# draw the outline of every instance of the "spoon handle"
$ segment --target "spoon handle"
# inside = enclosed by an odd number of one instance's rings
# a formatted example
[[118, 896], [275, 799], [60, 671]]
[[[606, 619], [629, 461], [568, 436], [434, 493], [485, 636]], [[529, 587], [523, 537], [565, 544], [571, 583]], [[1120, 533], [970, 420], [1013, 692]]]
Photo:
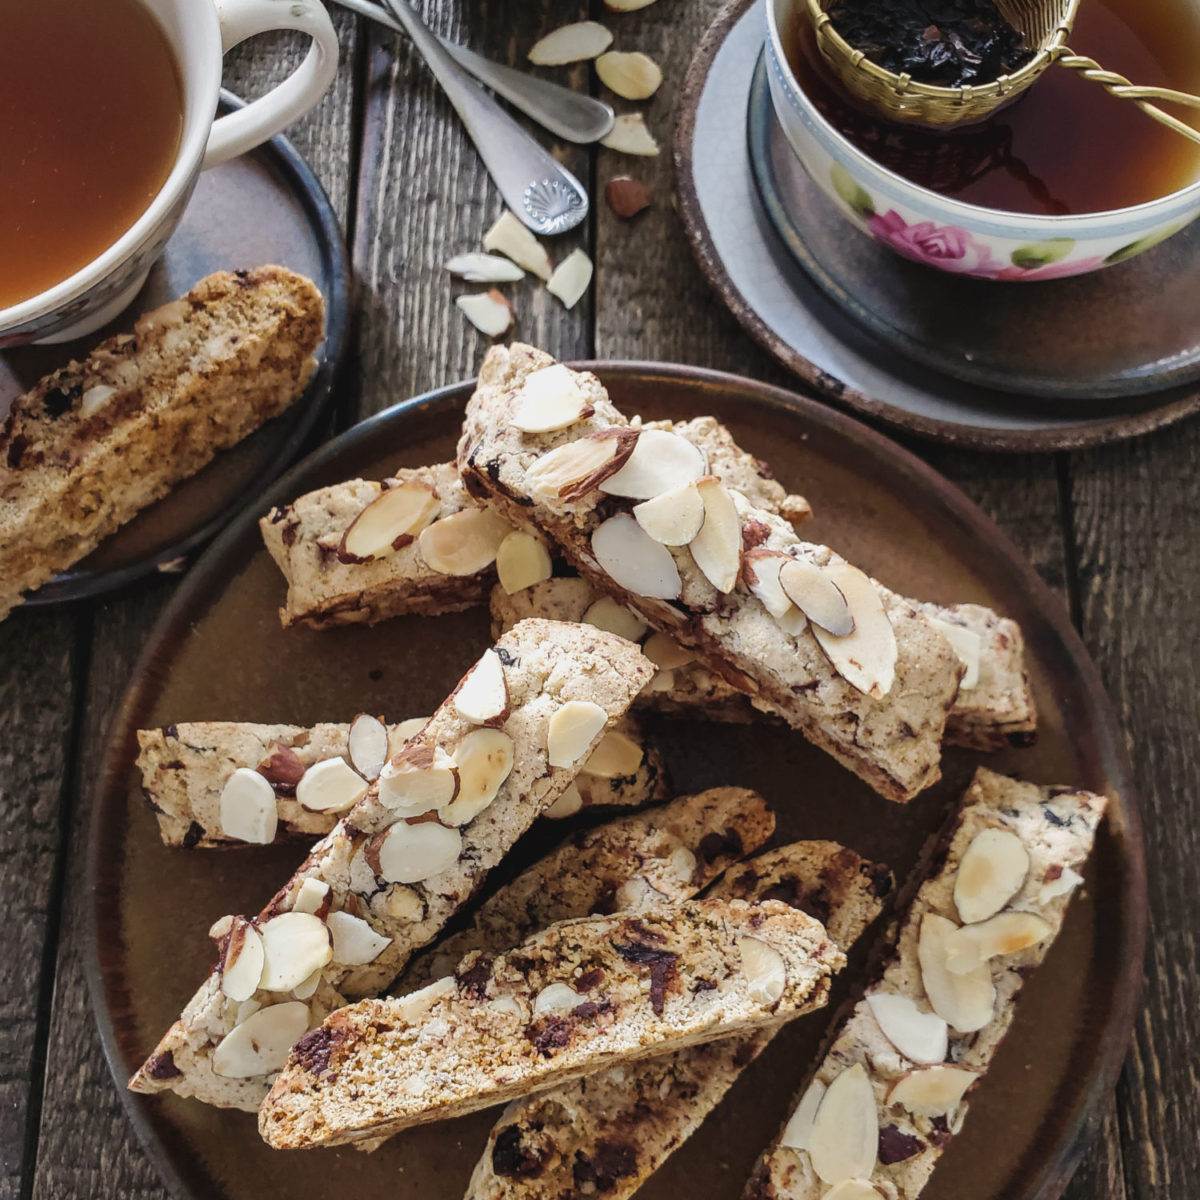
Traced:
[[564, 232], [580, 224], [587, 215], [589, 204], [587, 194], [581, 183], [511, 119], [488, 94], [467, 76], [405, 0], [383, 0], [384, 4], [412, 40], [460, 116], [483, 161], [509, 208], [534, 232], [548, 235]]

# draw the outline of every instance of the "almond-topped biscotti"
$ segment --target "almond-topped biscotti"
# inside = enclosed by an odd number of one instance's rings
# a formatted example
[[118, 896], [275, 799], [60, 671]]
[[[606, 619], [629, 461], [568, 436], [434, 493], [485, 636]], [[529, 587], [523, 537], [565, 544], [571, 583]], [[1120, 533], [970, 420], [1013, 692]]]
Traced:
[[[155, 813], [164, 844], [188, 848], [224, 848], [328, 834], [340, 819], [340, 809], [328, 805], [333, 794], [361, 797], [385, 765], [428, 720], [423, 716], [392, 724], [362, 712], [349, 724], [325, 723], [310, 727], [229, 722], [178, 723], [163, 728], [138, 731], [138, 761], [145, 795]], [[563, 818], [588, 807], [639, 807], [667, 795], [666, 770], [657, 749], [646, 743], [636, 722], [627, 715], [605, 733], [571, 785], [544, 816]], [[253, 821], [237, 798], [246, 784], [244, 772], [261, 774], [275, 793], [275, 820], [255, 810]]]
[[1092, 845], [1106, 802], [1103, 797], [1066, 788], [1040, 787], [980, 770], [966, 793], [930, 877], [921, 885], [901, 922], [894, 950], [847, 1020], [839, 1027], [779, 1137], [759, 1162], [745, 1192], [747, 1200], [816, 1200], [880, 1196], [884, 1200], [916, 1200], [967, 1112], [966, 1096], [986, 1071], [1013, 1018], [1021, 987], [1049, 951]]
[[342, 1009], [296, 1045], [259, 1112], [259, 1129], [266, 1141], [279, 1149], [342, 1144], [465, 1113], [605, 1068], [799, 1016], [827, 1002], [830, 977], [845, 959], [816, 920], [775, 900], [752, 906], [740, 901], [701, 900], [643, 910], [640, 914], [587, 917], [556, 924], [504, 955], [470, 954], [456, 973], [404, 998], [366, 1001]]
[[[267, 1077], [282, 1065], [292, 1043], [350, 997], [377, 995], [400, 973], [413, 953], [433, 940], [533, 821], [563, 793], [610, 724], [622, 716], [652, 669], [632, 643], [588, 626], [527, 620], [496, 641], [427, 722], [386, 765], [361, 799], [344, 809], [339, 822], [255, 919], [229, 918], [216, 928], [221, 960], [129, 1085], [136, 1091], [172, 1090], [222, 1106], [255, 1109], [267, 1090]], [[241, 801], [249, 813], [275, 814], [275, 795], [264, 778], [248, 771]]]
[[[692, 1135], [749, 1063], [768, 1045], [776, 1030], [769, 1028], [599, 1072], [509, 1104], [493, 1129], [467, 1189], [466, 1200], [558, 1200], [590, 1181], [606, 1200], [626, 1200]], [[831, 939], [845, 952], [878, 916], [892, 883], [888, 870], [833, 842], [797, 842], [732, 867], [709, 890], [708, 897], [749, 901], [780, 900], [822, 920]]]
[[316, 365], [313, 355], [324, 334], [324, 302], [314, 283], [279, 266], [263, 266], [250, 271], [222, 272], [206, 277], [181, 299], [139, 317], [132, 332], [102, 342], [84, 361], [70, 363], [15, 400], [0, 430], [0, 620], [29, 592], [91, 552], [101, 541], [215, 456], [288, 407], [302, 392]]
[[698, 652], [711, 668], [751, 695], [754, 705], [778, 714], [889, 799], [906, 801], [938, 778], [945, 723], [965, 670], [950, 643], [912, 606], [825, 547], [802, 542], [784, 519], [752, 502], [712, 473], [705, 454], [670, 430], [643, 429], [618, 413], [595, 375], [570, 371], [528, 345], [490, 349], [467, 409], [457, 463], [467, 490], [508, 519], [531, 523], [550, 539], [589, 582], [634, 608], [646, 622]]

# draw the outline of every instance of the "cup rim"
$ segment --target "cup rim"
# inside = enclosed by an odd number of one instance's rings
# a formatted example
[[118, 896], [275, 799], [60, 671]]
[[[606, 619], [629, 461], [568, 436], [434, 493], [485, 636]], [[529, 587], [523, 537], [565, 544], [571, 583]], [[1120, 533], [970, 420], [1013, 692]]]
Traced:
[[[217, 53], [206, 63], [198, 58], [190, 68], [174, 41], [170, 41], [180, 82], [184, 126], [178, 153], [168, 176], [143, 213], [116, 241], [78, 270], [50, 288], [6, 308], [0, 308], [0, 332], [16, 328], [52, 313], [89, 290], [146, 243], [194, 178], [201, 162], [213, 120], [191, 120], [193, 113], [216, 113], [221, 83], [221, 32], [216, 7], [210, 2], [188, 4], [173, 0], [179, 11], [194, 13], [209, 44]], [[150, 15], [162, 27], [150, 0], [138, 0]]]
[[772, 54], [780, 70], [783, 83], [794, 96], [808, 118], [832, 141], [854, 159], [893, 184], [964, 219], [983, 219], [1028, 230], [1030, 226], [1061, 230], [1084, 222], [1115, 225], [1130, 220], [1147, 220], [1157, 213], [1172, 210], [1181, 203], [1200, 199], [1200, 178], [1184, 187], [1149, 201], [1120, 208], [1068, 214], [1027, 214], [970, 203], [938, 192], [910, 180], [878, 162], [856, 146], [830, 123], [816, 107], [795, 76], [785, 50], [779, 28], [778, 12], [782, 4], [790, 11], [797, 7], [799, 0], [766, 0], [768, 33]]

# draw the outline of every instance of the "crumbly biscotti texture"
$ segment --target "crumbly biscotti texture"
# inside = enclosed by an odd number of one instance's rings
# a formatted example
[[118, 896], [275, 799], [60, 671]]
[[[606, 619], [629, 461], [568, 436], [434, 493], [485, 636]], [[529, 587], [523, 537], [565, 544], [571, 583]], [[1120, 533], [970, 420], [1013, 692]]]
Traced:
[[[669, 550], [681, 582], [681, 597], [670, 601], [632, 593], [599, 567], [590, 539], [601, 521], [632, 509], [632, 502], [593, 489], [577, 499], [543, 496], [528, 483], [527, 471], [544, 452], [613, 429], [632, 441], [635, 430], [610, 401], [598, 378], [586, 372], [571, 375], [591, 411], [564, 429], [549, 434], [526, 434], [512, 424], [522, 385], [533, 372], [554, 364], [553, 358], [531, 347], [518, 344], [489, 350], [467, 409], [457, 462], [467, 490], [508, 519], [534, 523], [590, 582], [636, 610], [648, 623], [696, 650], [712, 668], [752, 695], [755, 705], [777, 713], [887, 798], [904, 802], [939, 778], [943, 732], [964, 669], [951, 645], [909, 602], [872, 581], [896, 640], [894, 683], [879, 699], [858, 690], [837, 672], [807, 625], [794, 635], [785, 631], [741, 580], [724, 596], [706, 578], [687, 547]], [[803, 543], [782, 517], [751, 504], [734, 489], [728, 489], [745, 539], [758, 549], [777, 552], [821, 567], [842, 562], [830, 549]]]
[[[626, 1200], [693, 1134], [747, 1066], [768, 1045], [776, 1030], [768, 1028], [601, 1072], [511, 1103], [493, 1128], [466, 1193], [466, 1200], [559, 1200], [589, 1183], [607, 1200]], [[845, 952], [878, 916], [892, 884], [889, 872], [834, 842], [796, 842], [731, 868], [707, 891], [710, 898], [782, 901], [822, 920], [831, 939]]]
[[0, 428], [0, 586], [0, 620], [31, 590], [91, 552], [100, 542], [215, 456], [288, 407], [300, 394], [316, 366], [313, 354], [323, 337], [324, 301], [313, 282], [276, 265], [245, 271], [217, 273], [202, 280], [182, 298], [140, 317], [132, 332], [102, 342], [84, 361], [70, 363], [15, 400]]
[[[1009, 779], [981, 769], [968, 789], [931, 875], [920, 887], [900, 923], [894, 949], [846, 1021], [834, 1031], [832, 1043], [799, 1098], [814, 1090], [808, 1106], [848, 1070], [864, 1071], [875, 1101], [879, 1134], [877, 1155], [855, 1169], [886, 1200], [916, 1200], [949, 1142], [966, 1117], [967, 1100], [945, 1098], [916, 1112], [891, 1090], [907, 1076], [917, 1080], [923, 1072], [959, 1069], [970, 1074], [960, 1077], [973, 1087], [986, 1070], [1012, 1021], [1022, 984], [1043, 960], [1059, 930], [1106, 804], [1103, 797], [1066, 788], [1042, 787]], [[987, 965], [994, 991], [992, 1018], [974, 1032], [960, 1033], [950, 1023], [947, 1051], [943, 1062], [913, 1062], [885, 1034], [871, 1007], [872, 997], [903, 997], [927, 1015], [937, 1008], [926, 990], [918, 949], [923, 922], [930, 916], [959, 924], [955, 887], [963, 857], [981, 832], [1000, 830], [1017, 836], [1029, 857], [1029, 872], [1000, 912], [1004, 914], [1033, 914], [1047, 924], [1045, 938], [1014, 953], [993, 957]], [[845, 1157], [826, 1153], [835, 1120], [823, 1121], [818, 1103], [815, 1123], [795, 1116], [758, 1163], [745, 1191], [746, 1200], [819, 1200], [839, 1181], [817, 1175], [814, 1155], [820, 1155], [827, 1176], [835, 1173], [827, 1164]]]
[[402, 999], [366, 1001], [343, 1009], [298, 1043], [259, 1112], [259, 1130], [268, 1143], [281, 1149], [345, 1143], [476, 1110], [605, 1068], [796, 1017], [826, 1002], [831, 975], [845, 960], [817, 921], [777, 901], [755, 906], [738, 901], [707, 900], [649, 909], [635, 915], [585, 917], [552, 926], [503, 956], [469, 955], [456, 974]]
[[[256, 769], [270, 781], [277, 797], [277, 841], [326, 835], [337, 825], [339, 814], [306, 809], [296, 799], [295, 774], [279, 771], [280, 755], [294, 756], [298, 770], [334, 758], [348, 759], [349, 724], [324, 723], [309, 727], [228, 722], [196, 722], [138, 731], [139, 753], [137, 762], [145, 795], [156, 816], [164, 844], [189, 848], [233, 848], [249, 844], [224, 832], [220, 817], [221, 793], [237, 768]], [[666, 797], [666, 769], [656, 748], [646, 742], [635, 719], [625, 715], [605, 737], [618, 736], [640, 747], [642, 757], [635, 770], [618, 776], [589, 774], [586, 761], [573, 786], [581, 807], [638, 807]], [[422, 719], [387, 726], [390, 753], [397, 753]]]
[[[403, 879], [388, 875], [381, 856], [388, 845], [424, 844], [421, 829], [451, 819], [447, 809], [402, 814], [386, 803], [378, 781], [321, 842], [253, 922], [259, 931], [280, 915], [293, 912], [301, 893], [319, 898], [313, 915], [325, 922], [336, 912], [357, 918], [386, 943], [367, 961], [318, 963], [316, 977], [306, 976], [300, 992], [256, 989], [249, 1002], [262, 1007], [297, 1001], [308, 1003], [311, 1026], [350, 998], [380, 994], [403, 969], [413, 953], [431, 942], [538, 815], [563, 793], [603, 733], [599, 728], [570, 766], [550, 766], [547, 746], [551, 719], [571, 702], [592, 703], [602, 709], [610, 724], [623, 714], [651, 672], [649, 664], [633, 644], [594, 628], [531, 620], [514, 628], [486, 653], [501, 659], [508, 709], [495, 728], [511, 741], [511, 765], [490, 802], [457, 828], [457, 856], [444, 854], [449, 833], [440, 835], [434, 851], [422, 852]], [[168, 1089], [224, 1107], [257, 1108], [267, 1090], [267, 1078], [283, 1061], [263, 1061], [261, 1070], [236, 1075], [215, 1073], [214, 1052], [241, 1022], [255, 1015], [226, 994], [223, 980], [231, 945], [222, 937], [220, 961], [128, 1086], [135, 1091], [152, 1092]], [[462, 682], [388, 766], [422, 773], [443, 754], [451, 757], [480, 726], [464, 718], [454, 706]]]
[[288, 592], [279, 616], [284, 627], [299, 624], [315, 628], [349, 624], [370, 624], [402, 614], [434, 615], [463, 610], [482, 603], [496, 577], [494, 562], [470, 575], [451, 575], [434, 570], [424, 559], [417, 538], [390, 555], [363, 562], [343, 562], [336, 551], [350, 523], [387, 487], [412, 482], [430, 486], [438, 500], [435, 521], [476, 506], [464, 490], [453, 463], [432, 466], [400, 469], [384, 483], [356, 479], [315, 490], [284, 506], [276, 506], [260, 522], [260, 530], [267, 549], [285, 577]]

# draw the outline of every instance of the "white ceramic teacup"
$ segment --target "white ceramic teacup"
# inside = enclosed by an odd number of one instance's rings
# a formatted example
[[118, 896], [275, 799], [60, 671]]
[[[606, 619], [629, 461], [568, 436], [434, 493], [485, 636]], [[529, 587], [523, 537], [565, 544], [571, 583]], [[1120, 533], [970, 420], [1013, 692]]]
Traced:
[[[266, 141], [312, 108], [326, 91], [337, 71], [338, 45], [335, 30], [320, 0], [140, 0], [157, 19], [175, 55], [183, 93], [183, 126], [176, 161], [162, 188], [135, 224], [90, 263], [50, 289], [0, 311], [0, 348], [32, 341], [61, 341], [87, 334], [113, 318], [133, 299], [178, 223], [201, 170], [217, 165]], [[314, 39], [311, 50], [297, 70], [269, 93], [236, 112], [216, 119], [224, 53], [253, 35], [276, 30], [299, 30]]]

